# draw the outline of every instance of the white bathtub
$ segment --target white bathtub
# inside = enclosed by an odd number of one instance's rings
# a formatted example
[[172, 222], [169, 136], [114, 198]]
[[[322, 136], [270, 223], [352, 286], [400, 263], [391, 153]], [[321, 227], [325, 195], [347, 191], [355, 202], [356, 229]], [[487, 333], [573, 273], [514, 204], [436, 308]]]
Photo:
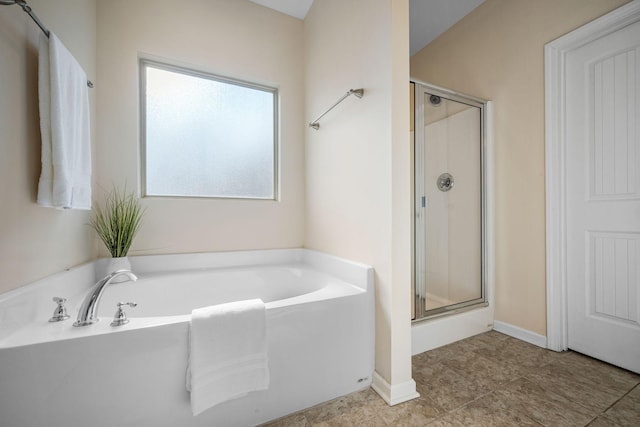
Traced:
[[[292, 249], [242, 252], [131, 257], [132, 270], [139, 276], [139, 281], [111, 285], [105, 290], [99, 308], [100, 323], [80, 328], [71, 327], [84, 296], [100, 275], [101, 262], [92, 263], [63, 272], [0, 296], [0, 426], [188, 426], [252, 426], [369, 386], [374, 368], [374, 317], [373, 272], [370, 267], [309, 250]], [[188, 393], [185, 388], [189, 318], [192, 308], [251, 298], [261, 298], [266, 304], [270, 379], [269, 389], [218, 405], [195, 417], [191, 415]], [[109, 326], [117, 301], [136, 301], [138, 307], [126, 309], [131, 322], [121, 327]], [[50, 299], [55, 296], [67, 297], [71, 319], [57, 323], [47, 322], [56, 305]]]

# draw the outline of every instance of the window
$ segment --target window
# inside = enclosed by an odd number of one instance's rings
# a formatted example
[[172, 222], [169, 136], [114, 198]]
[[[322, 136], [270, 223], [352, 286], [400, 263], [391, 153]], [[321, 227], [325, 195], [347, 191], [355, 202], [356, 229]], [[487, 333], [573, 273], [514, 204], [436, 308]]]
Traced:
[[276, 199], [277, 151], [277, 89], [195, 71], [142, 59], [140, 63], [141, 73], [142, 167], [143, 195], [148, 196], [171, 196], [262, 199]]

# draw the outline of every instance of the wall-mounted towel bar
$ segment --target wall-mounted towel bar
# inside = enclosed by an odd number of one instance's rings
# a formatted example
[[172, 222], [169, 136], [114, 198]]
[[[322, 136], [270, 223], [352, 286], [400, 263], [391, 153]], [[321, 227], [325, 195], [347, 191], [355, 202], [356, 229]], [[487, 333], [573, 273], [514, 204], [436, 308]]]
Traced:
[[[47, 37], [50, 37], [50, 32], [39, 19], [32, 10], [30, 6], [23, 0], [0, 0], [0, 5], [11, 5], [16, 4], [20, 6], [26, 14], [27, 13], [43, 32]], [[87, 86], [93, 89], [93, 83], [89, 80], [87, 80]]]
[[320, 119], [350, 95], [354, 95], [359, 98], [362, 98], [365, 89], [359, 88], [361, 89], [351, 89], [330, 107], [313, 121], [309, 123], [309, 127], [310, 127], [316, 130], [320, 129], [320, 125], [318, 122]]

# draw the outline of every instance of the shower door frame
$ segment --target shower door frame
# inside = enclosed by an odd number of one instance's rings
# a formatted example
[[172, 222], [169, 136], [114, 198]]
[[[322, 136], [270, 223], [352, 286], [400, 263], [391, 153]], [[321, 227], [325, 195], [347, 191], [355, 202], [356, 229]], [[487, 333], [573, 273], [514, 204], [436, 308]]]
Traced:
[[[414, 162], [413, 236], [414, 240], [413, 255], [414, 264], [413, 273], [413, 302], [415, 310], [414, 323], [445, 315], [488, 306], [487, 284], [489, 280], [488, 256], [487, 221], [488, 216], [487, 205], [487, 190], [488, 186], [486, 145], [487, 137], [487, 113], [488, 101], [416, 80], [411, 78], [410, 83], [414, 83], [414, 139], [413, 144]], [[422, 198], [425, 194], [425, 188], [424, 165], [417, 160], [423, 158], [425, 153], [424, 129], [424, 92], [480, 109], [480, 183], [481, 243], [480, 247], [481, 253], [481, 294], [479, 298], [461, 302], [429, 310], [425, 306], [427, 287], [425, 274], [418, 274], [419, 269], [423, 269], [426, 264], [426, 240], [417, 238], [418, 234], [424, 236], [426, 223], [422, 203]]]

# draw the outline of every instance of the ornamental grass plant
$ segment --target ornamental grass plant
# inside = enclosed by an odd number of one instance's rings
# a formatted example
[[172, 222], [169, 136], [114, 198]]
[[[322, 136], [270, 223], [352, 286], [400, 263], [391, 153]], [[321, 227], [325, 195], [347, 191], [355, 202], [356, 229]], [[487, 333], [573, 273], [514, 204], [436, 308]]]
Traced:
[[96, 202], [94, 216], [89, 224], [96, 232], [107, 248], [113, 258], [126, 257], [134, 238], [141, 225], [144, 212], [139, 199], [132, 193], [127, 193], [126, 188], [122, 191], [118, 191], [115, 187], [108, 195], [102, 208]]

